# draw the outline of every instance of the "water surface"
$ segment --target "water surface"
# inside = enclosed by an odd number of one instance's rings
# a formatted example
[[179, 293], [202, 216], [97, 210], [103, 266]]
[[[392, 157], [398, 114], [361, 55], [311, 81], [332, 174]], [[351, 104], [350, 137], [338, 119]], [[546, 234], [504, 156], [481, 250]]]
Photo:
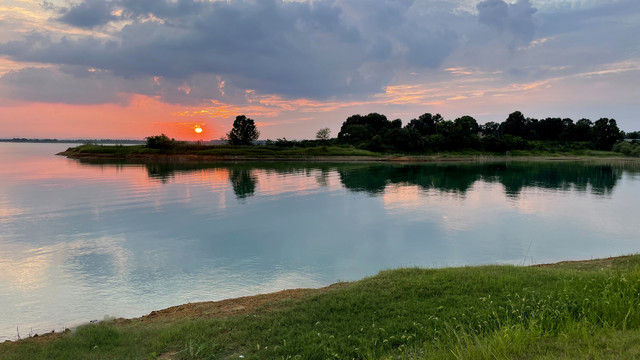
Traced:
[[195, 165], [90, 163], [53, 156], [68, 144], [0, 144], [0, 341], [26, 334], [67, 328], [105, 316], [134, 317], [180, 303], [222, 299], [300, 287], [318, 287], [342, 280], [356, 280], [384, 269], [408, 266], [436, 267], [484, 264], [529, 264], [620, 255], [639, 252], [637, 216], [640, 210], [640, 166], [633, 162], [565, 162], [445, 164], [392, 164], [254, 163]]

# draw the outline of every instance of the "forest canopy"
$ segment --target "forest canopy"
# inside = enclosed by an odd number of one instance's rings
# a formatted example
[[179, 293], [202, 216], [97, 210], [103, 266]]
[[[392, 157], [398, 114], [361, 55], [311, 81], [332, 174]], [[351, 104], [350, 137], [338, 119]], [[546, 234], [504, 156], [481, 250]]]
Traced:
[[614, 119], [602, 118], [594, 122], [584, 118], [575, 122], [569, 118], [552, 118], [538, 119], [525, 117], [519, 110], [508, 115], [507, 119], [501, 123], [491, 122], [481, 125], [471, 116], [463, 116], [454, 120], [446, 120], [439, 114], [426, 113], [409, 121], [403, 128], [401, 119], [389, 120], [385, 115], [374, 113], [350, 116], [343, 123], [337, 137], [338, 142], [373, 151], [398, 151], [414, 153], [466, 150], [477, 150], [495, 152], [530, 149], [543, 142], [561, 143], [574, 148], [586, 148], [600, 150], [611, 150], [614, 144], [624, 139], [625, 135], [618, 127]]

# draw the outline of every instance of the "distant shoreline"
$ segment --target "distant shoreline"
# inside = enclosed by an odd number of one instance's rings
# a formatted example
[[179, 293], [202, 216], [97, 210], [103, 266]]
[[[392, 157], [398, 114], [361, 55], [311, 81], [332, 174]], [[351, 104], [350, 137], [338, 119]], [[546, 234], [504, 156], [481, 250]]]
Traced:
[[115, 139], [38, 139], [16, 138], [8, 138], [6, 139], [0, 139], [0, 142], [9, 143], [44, 143], [77, 144], [97, 143], [100, 144], [132, 144], [136, 145], [145, 144], [144, 140]]

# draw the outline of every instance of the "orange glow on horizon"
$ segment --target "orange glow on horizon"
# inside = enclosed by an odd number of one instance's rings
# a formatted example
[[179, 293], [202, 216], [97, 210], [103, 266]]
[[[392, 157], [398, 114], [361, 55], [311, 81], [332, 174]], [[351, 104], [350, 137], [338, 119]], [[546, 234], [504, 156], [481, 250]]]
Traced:
[[[2, 123], [3, 137], [21, 137], [71, 139], [143, 139], [148, 136], [165, 134], [171, 138], [190, 141], [203, 140], [203, 136], [207, 136], [207, 140], [217, 138], [231, 127], [229, 120], [203, 121], [185, 121], [174, 114], [186, 110], [184, 106], [165, 103], [153, 97], [142, 95], [132, 95], [128, 104], [73, 105], [57, 103], [11, 102], [2, 107], [3, 118]], [[199, 126], [203, 132], [198, 133], [194, 131]]]

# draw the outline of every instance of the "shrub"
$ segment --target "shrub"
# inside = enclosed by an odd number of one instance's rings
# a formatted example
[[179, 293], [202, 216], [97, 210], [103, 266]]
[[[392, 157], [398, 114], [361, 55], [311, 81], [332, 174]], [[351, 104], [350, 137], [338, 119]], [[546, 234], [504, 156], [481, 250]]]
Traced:
[[166, 150], [174, 148], [177, 144], [176, 140], [172, 138], [171, 139], [164, 134], [159, 135], [147, 137], [145, 138], [146, 142], [146, 146], [149, 148], [156, 149]]

